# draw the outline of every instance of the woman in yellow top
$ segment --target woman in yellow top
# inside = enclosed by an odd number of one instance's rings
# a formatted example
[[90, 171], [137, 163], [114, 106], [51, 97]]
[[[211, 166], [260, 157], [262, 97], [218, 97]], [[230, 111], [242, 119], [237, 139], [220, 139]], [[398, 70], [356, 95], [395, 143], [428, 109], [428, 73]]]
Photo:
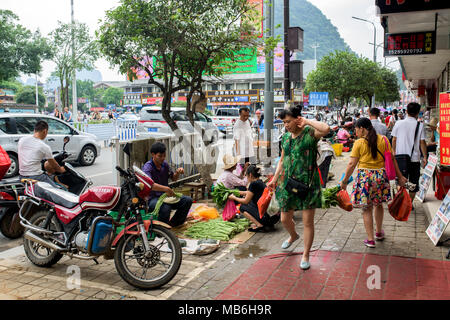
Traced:
[[[352, 149], [351, 158], [341, 183], [341, 188], [345, 190], [347, 188], [348, 180], [352, 175], [355, 168], [358, 164], [357, 176], [354, 183], [351, 198], [354, 207], [363, 209], [363, 219], [368, 238], [364, 242], [365, 245], [372, 248], [375, 247], [375, 239], [380, 241], [384, 239], [384, 233], [382, 226], [384, 212], [382, 204], [391, 200], [390, 185], [385, 169], [384, 154], [386, 147], [385, 137], [377, 134], [371, 122], [368, 118], [360, 118], [355, 125], [355, 132], [358, 138]], [[400, 186], [403, 186], [407, 181], [400, 171], [394, 156], [393, 158], [394, 165]], [[375, 206], [375, 214], [376, 232], [374, 238], [373, 222], [373, 210]], [[389, 142], [387, 142], [388, 149], [392, 152]]]

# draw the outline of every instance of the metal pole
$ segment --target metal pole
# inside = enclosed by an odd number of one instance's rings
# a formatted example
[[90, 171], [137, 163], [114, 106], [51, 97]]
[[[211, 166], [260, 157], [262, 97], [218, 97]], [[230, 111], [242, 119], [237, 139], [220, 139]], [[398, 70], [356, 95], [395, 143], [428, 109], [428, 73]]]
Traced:
[[38, 78], [37, 73], [35, 74], [36, 80], [35, 88], [36, 102], [36, 106], [38, 109], [39, 104], [38, 106]]
[[[264, 100], [264, 124], [265, 140], [270, 142], [267, 149], [268, 153], [267, 155], [270, 159], [271, 155], [271, 142], [272, 140], [271, 135], [273, 127], [273, 114], [274, 94], [273, 87], [274, 79], [273, 56], [273, 50], [266, 56], [265, 75]], [[266, 23], [266, 39], [274, 36], [274, 0], [268, 0], [266, 3], [266, 15], [265, 19]]]
[[314, 65], [314, 69], [316, 69], [317, 63], [316, 50], [319, 46], [320, 47], [316, 42], [315, 44], [311, 46], [314, 50], [314, 60], [315, 64]]
[[[371, 22], [374, 28], [374, 58], [373, 58], [375, 63], [377, 63], [376, 50], [376, 29], [375, 24], [374, 24]], [[372, 97], [372, 107], [375, 107], [375, 91]]]
[[[76, 75], [76, 71], [74, 66], [72, 77], [72, 118], [73, 122], [76, 122], [78, 118], [77, 101], [77, 96]], [[74, 19], [74, 5], [73, 0], [71, 0], [71, 7], [72, 37], [72, 62], [74, 65], [75, 61], [75, 48], [74, 29], [75, 22]]]
[[289, 76], [289, 70], [290, 52], [288, 49], [288, 30], [290, 22], [289, 19], [289, 0], [284, 0], [284, 48], [285, 46], [284, 53], [284, 81], [285, 99], [285, 103], [289, 103], [291, 99], [290, 85]]

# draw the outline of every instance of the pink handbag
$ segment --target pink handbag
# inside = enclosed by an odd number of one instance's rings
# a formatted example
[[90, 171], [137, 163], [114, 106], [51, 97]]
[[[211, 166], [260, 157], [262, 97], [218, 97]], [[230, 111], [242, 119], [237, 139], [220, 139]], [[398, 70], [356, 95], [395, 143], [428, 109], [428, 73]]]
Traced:
[[396, 176], [395, 168], [394, 165], [392, 157], [392, 153], [389, 150], [389, 145], [386, 137], [384, 135], [385, 145], [384, 159], [385, 161], [385, 169], [389, 180], [395, 180]]

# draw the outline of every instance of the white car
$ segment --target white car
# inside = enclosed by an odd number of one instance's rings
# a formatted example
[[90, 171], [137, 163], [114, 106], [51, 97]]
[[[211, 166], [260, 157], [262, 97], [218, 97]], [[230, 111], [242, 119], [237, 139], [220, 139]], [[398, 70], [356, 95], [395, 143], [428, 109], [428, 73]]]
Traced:
[[33, 134], [35, 125], [39, 120], [43, 120], [47, 122], [49, 126], [49, 132], [44, 142], [49, 145], [54, 153], [62, 151], [64, 136], [70, 136], [70, 141], [66, 146], [66, 151], [70, 154], [66, 161], [69, 162], [78, 162], [82, 165], [87, 166], [92, 165], [100, 154], [101, 148], [100, 144], [98, 144], [96, 136], [92, 134], [79, 131], [66, 122], [51, 116], [29, 113], [4, 113], [0, 115], [0, 144], [8, 154], [11, 160], [11, 165], [5, 177], [6, 178], [12, 177], [18, 174], [19, 169], [18, 158], [18, 142], [21, 137]]
[[[140, 118], [137, 125], [137, 135], [142, 136], [156, 133], [171, 134], [172, 130], [162, 116], [161, 107], [151, 106], [153, 107], [143, 107], [140, 112]], [[210, 143], [217, 142], [219, 137], [219, 130], [212, 121], [210, 117], [203, 113], [199, 112], [194, 112], [194, 121], [198, 123], [205, 131], [204, 140], [210, 142]], [[194, 132], [194, 129], [189, 120], [186, 114], [186, 108], [173, 108], [172, 106], [171, 117], [176, 123], [180, 130], [187, 133]]]

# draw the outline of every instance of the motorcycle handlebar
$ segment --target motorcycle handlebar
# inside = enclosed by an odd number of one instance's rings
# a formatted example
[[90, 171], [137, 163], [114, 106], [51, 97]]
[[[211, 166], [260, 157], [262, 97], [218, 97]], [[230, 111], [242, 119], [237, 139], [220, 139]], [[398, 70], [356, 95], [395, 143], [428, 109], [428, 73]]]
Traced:
[[123, 176], [129, 176], [129, 173], [128, 173], [119, 166], [117, 166], [115, 167], [118, 172], [119, 170], [120, 175]]

